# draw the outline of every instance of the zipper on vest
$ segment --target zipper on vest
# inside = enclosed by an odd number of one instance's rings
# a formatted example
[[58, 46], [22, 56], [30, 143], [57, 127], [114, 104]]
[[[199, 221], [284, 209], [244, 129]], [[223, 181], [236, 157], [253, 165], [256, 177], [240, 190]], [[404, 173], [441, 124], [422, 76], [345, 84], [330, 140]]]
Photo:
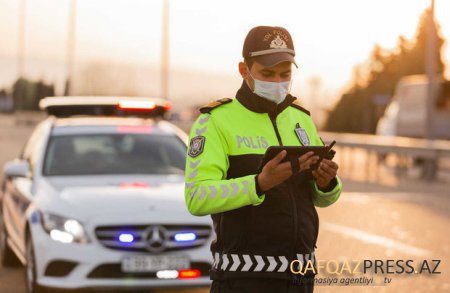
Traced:
[[277, 139], [280, 146], [283, 146], [282, 140], [280, 135], [278, 129], [276, 121], [276, 118], [273, 118], [273, 120], [270, 116], [270, 119], [271, 121], [276, 134]]
[[[294, 244], [292, 254], [293, 259], [296, 259], [296, 252], [298, 233], [298, 222], [297, 220], [298, 216], [297, 209], [297, 205], [295, 199], [295, 197], [292, 192], [291, 183], [290, 185], [288, 181], [288, 186], [289, 196], [292, 202], [293, 212], [294, 220], [293, 218], [294, 226]], [[280, 135], [278, 129], [276, 121], [276, 115], [273, 119], [269, 114], [269, 117], [271, 121], [278, 140], [280, 146], [283, 146], [282, 140]]]

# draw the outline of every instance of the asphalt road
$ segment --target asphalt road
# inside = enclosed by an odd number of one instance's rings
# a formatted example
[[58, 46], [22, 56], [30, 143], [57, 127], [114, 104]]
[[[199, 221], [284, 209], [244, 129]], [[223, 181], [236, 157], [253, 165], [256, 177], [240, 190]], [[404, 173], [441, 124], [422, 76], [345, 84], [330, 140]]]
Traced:
[[[320, 222], [320, 233], [316, 258], [324, 263], [329, 262], [331, 272], [336, 261], [350, 263], [353, 269], [356, 263], [365, 260], [375, 262], [375, 260], [383, 261], [385, 267], [388, 260], [414, 260], [414, 266], [425, 260], [429, 261], [431, 271], [436, 264], [432, 260], [441, 260], [436, 272], [442, 273], [432, 275], [425, 272], [418, 274], [375, 274], [362, 275], [373, 279], [374, 284], [362, 286], [339, 284], [361, 275], [350, 276], [331, 274], [321, 271], [318, 277], [325, 282], [326, 278], [333, 281], [335, 277], [338, 284], [316, 286], [316, 292], [450, 292], [449, 264], [450, 256], [450, 237], [448, 232], [450, 224], [450, 184], [443, 182], [425, 183], [419, 180], [396, 181], [388, 186], [371, 183], [369, 184], [346, 180], [344, 184], [344, 192], [338, 202], [333, 206], [319, 210]], [[30, 132], [31, 127], [23, 125], [17, 126], [0, 114], [0, 165], [17, 155]], [[0, 267], [0, 293], [25, 292], [22, 268], [5, 269]], [[184, 290], [176, 292], [209, 292], [207, 288], [197, 290]]]

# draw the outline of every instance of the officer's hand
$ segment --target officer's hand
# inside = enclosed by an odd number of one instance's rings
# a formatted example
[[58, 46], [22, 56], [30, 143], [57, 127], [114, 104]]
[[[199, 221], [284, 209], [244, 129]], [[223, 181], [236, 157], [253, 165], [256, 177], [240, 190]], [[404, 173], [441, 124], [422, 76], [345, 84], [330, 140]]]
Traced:
[[[264, 192], [282, 183], [292, 175], [292, 171], [291, 162], [280, 162], [286, 157], [287, 152], [284, 150], [279, 153], [263, 167], [262, 171], [258, 177], [258, 184], [262, 192]], [[299, 172], [309, 169], [311, 165], [315, 164], [319, 160], [319, 156], [314, 156], [314, 152], [309, 152], [299, 157], [299, 164], [300, 168]]]
[[338, 164], [330, 160], [324, 159], [323, 159], [320, 164], [318, 168], [314, 171], [312, 173], [315, 178], [317, 186], [322, 189], [326, 188], [331, 181], [332, 180], [336, 177], [338, 168]]

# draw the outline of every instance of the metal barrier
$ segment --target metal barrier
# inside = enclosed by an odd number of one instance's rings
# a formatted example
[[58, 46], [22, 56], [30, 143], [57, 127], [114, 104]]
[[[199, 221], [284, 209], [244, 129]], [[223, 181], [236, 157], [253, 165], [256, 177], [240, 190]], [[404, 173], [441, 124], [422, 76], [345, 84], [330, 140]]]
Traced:
[[15, 112], [7, 113], [0, 113], [0, 126], [6, 127], [15, 126], [28, 126], [32, 127], [36, 125], [41, 121], [47, 116], [44, 112], [37, 111], [17, 110]]
[[[426, 180], [435, 180], [439, 167], [439, 161], [445, 158], [450, 158], [450, 141], [442, 140], [431, 140], [403, 137], [391, 137], [363, 134], [336, 133], [324, 132], [320, 132], [321, 137], [328, 143], [335, 139], [337, 142], [336, 146], [341, 150], [341, 159], [343, 164], [351, 170], [352, 159], [352, 155], [356, 149], [363, 150], [367, 153], [365, 172], [370, 172], [370, 164], [373, 164], [373, 154], [376, 155], [376, 164], [383, 160], [387, 155], [394, 154], [398, 159], [398, 163], [396, 173], [400, 176], [407, 171], [407, 163], [412, 160], [420, 163], [422, 170], [422, 178]], [[370, 174], [366, 174], [368, 178]]]

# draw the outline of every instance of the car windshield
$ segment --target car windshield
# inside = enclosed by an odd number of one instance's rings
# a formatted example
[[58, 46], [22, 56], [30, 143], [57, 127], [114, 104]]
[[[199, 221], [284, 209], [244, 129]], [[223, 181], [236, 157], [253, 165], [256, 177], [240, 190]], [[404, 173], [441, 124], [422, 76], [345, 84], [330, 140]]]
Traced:
[[186, 153], [186, 146], [178, 137], [166, 135], [124, 134], [117, 134], [61, 135], [51, 137], [47, 147], [43, 170], [43, 174], [47, 176], [64, 175], [78, 175], [141, 174], [184, 174]]

